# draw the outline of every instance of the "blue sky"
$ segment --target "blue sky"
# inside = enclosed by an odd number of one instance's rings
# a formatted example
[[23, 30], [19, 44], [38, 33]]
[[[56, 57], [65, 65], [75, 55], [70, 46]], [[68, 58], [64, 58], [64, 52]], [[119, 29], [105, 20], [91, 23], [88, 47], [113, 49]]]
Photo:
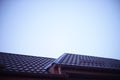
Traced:
[[0, 51], [3, 52], [8, 52], [21, 54], [39, 56], [53, 57], [55, 58], [60, 56], [61, 54], [66, 53], [72, 53], [86, 55], [98, 56], [103, 57], [107, 57], [111, 58], [120, 59], [120, 1], [118, 0], [1, 0], [0, 5]]

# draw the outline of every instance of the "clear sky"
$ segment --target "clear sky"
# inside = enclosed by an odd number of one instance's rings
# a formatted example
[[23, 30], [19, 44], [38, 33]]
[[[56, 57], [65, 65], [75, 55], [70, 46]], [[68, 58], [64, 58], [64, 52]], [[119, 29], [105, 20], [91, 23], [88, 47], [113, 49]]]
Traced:
[[98, 56], [103, 57], [107, 57], [111, 58], [120, 59], [120, 1], [118, 0], [0, 0], [0, 51], [3, 52], [8, 52], [21, 54], [39, 56], [52, 57], [56, 58], [60, 56], [61, 54], [66, 53], [72, 53], [86, 55]]

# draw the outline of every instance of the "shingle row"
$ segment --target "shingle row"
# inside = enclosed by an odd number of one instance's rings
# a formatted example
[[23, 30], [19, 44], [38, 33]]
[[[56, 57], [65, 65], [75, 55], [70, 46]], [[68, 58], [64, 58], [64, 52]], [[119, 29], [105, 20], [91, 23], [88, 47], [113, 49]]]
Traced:
[[118, 60], [105, 58], [90, 56], [81, 55], [73, 54], [66, 53], [64, 54], [57, 59], [55, 61], [56, 64], [70, 65], [79, 66], [96, 67], [101, 68], [119, 69], [120, 71], [120, 61]]
[[5, 71], [19, 72], [34, 73], [48, 73], [45, 68], [45, 67], [54, 61], [56, 59], [51, 58], [41, 57], [28, 56], [24, 55], [12, 54], [4, 53], [0, 53], [0, 65], [2, 66], [2, 70]]

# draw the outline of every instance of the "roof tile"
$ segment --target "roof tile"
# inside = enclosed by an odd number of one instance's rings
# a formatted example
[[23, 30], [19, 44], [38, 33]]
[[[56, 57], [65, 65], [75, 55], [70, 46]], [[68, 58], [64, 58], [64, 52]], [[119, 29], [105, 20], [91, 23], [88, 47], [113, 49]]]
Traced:
[[1, 52], [0, 55], [0, 65], [4, 66], [2, 68], [3, 71], [21, 72], [30, 73], [48, 73], [45, 68], [45, 67], [54, 61], [55, 59], [52, 58], [40, 57], [31, 56], [21, 55], [16, 54], [4, 53]]
[[73, 54], [66, 53], [64, 54], [54, 61], [56, 64], [70, 65], [79, 66], [91, 67], [104, 68], [115, 69], [119, 69], [120, 71], [120, 60], [105, 58], [98, 57], [90, 56], [81, 55]]

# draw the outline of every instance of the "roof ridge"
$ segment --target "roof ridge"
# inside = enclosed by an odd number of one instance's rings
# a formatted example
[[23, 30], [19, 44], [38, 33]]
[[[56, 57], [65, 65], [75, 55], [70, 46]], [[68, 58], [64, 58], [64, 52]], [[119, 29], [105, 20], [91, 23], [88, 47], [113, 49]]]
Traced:
[[58, 63], [63, 57], [64, 56], [68, 54], [66, 53], [63, 54], [54, 61], [53, 63]]
[[39, 57], [44, 58], [55, 59], [55, 58], [48, 57], [38, 56], [30, 55], [20, 54], [12, 53], [4, 52], [0, 52], [0, 54], [7, 54], [14, 55], [23, 56], [32, 57], [41, 58]]

